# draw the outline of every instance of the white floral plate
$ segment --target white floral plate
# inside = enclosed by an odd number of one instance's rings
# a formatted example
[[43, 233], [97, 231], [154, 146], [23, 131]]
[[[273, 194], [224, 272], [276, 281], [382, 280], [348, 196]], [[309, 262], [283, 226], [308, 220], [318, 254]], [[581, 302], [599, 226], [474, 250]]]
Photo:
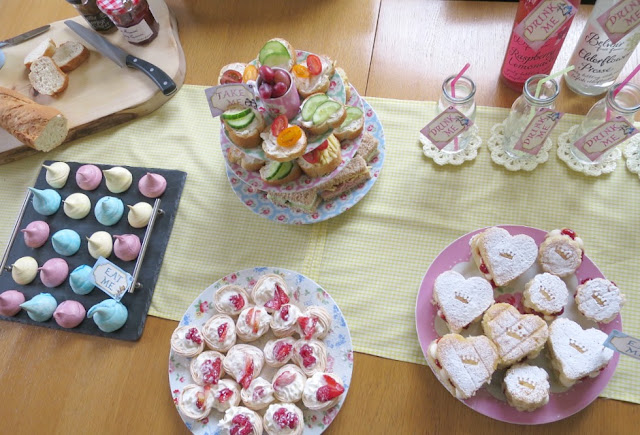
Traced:
[[[349, 329], [339, 308], [329, 294], [312, 280], [298, 273], [283, 269], [268, 267], [256, 267], [227, 275], [209, 287], [196, 298], [184, 315], [179, 326], [192, 325], [200, 327], [212, 316], [218, 313], [213, 302], [215, 291], [224, 285], [235, 284], [249, 290], [263, 274], [276, 274], [282, 276], [293, 292], [292, 302], [302, 307], [313, 305], [323, 306], [332, 316], [333, 323], [331, 331], [324, 340], [328, 350], [327, 372], [337, 373], [343, 381], [345, 392], [336, 406], [324, 411], [313, 411], [306, 409], [300, 401], [297, 405], [303, 410], [305, 427], [304, 434], [321, 434], [331, 423], [342, 406], [347, 395], [351, 380], [353, 368], [353, 351]], [[176, 407], [187, 428], [195, 434], [204, 435], [220, 434], [221, 429], [218, 424], [224, 414], [214, 409], [206, 419], [197, 422], [183, 415], [178, 407], [178, 401], [185, 386], [193, 383], [189, 368], [191, 359], [177, 355], [171, 350], [168, 367], [170, 390]], [[270, 339], [275, 337], [269, 331], [267, 334], [251, 344], [261, 348]], [[270, 380], [277, 369], [265, 366], [260, 376]]]

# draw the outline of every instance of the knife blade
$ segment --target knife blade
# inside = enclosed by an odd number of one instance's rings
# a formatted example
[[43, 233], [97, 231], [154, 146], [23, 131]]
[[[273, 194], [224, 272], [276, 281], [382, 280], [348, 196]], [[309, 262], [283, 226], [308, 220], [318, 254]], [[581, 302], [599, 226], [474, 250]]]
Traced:
[[175, 82], [162, 70], [156, 66], [142, 59], [128, 53], [121, 48], [109, 42], [105, 38], [93, 31], [71, 20], [66, 20], [64, 23], [73, 31], [90, 44], [98, 51], [105, 56], [121, 67], [125, 66], [137, 69], [145, 74], [157, 85], [164, 95], [168, 96], [174, 93], [177, 89]]
[[43, 33], [49, 30], [50, 25], [47, 25], [34, 29], [19, 35], [0, 42], [0, 48], [9, 45], [16, 45], [20, 43], [30, 39]]

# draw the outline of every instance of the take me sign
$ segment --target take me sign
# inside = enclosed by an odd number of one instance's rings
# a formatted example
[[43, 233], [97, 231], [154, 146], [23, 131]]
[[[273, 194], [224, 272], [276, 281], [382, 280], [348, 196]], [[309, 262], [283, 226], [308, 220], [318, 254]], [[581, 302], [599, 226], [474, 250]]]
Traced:
[[217, 117], [230, 107], [236, 105], [240, 105], [250, 107], [257, 107], [254, 94], [250, 86], [246, 84], [225, 84], [204, 89], [207, 97], [208, 104], [213, 117]]

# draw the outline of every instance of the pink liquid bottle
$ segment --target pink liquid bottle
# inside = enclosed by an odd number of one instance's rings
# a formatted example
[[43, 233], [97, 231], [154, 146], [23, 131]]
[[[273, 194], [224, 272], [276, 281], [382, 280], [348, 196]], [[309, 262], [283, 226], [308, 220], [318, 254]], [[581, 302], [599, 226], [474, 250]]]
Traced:
[[510, 40], [501, 70], [501, 78], [507, 86], [521, 93], [524, 84], [529, 77], [538, 74], [549, 74], [552, 69], [579, 6], [581, 0], [520, 0], [514, 23]]

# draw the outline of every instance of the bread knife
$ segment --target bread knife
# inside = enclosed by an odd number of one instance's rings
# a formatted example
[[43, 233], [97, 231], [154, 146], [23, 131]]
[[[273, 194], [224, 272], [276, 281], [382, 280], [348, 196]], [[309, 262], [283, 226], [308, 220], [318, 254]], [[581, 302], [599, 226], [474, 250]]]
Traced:
[[5, 46], [12, 45], [16, 45], [30, 39], [43, 33], [49, 30], [50, 25], [47, 25], [34, 29], [19, 35], [0, 42], [0, 48]]
[[157, 85], [164, 95], [172, 95], [177, 89], [175, 82], [162, 70], [156, 66], [144, 60], [130, 54], [106, 40], [105, 38], [93, 31], [71, 20], [67, 20], [63, 22], [72, 30], [87, 42], [92, 45], [95, 49], [121, 67], [128, 67], [137, 69], [144, 73]]

